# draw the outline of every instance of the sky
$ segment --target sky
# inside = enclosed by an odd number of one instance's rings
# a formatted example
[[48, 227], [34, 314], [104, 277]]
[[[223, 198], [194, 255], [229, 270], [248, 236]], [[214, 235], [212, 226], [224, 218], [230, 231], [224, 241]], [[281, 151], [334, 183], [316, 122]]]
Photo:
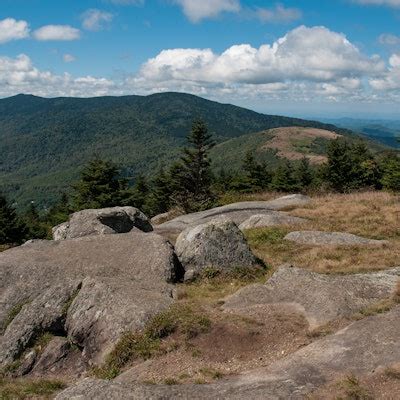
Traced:
[[212, 100], [240, 105], [260, 112], [299, 116], [400, 118], [400, 0], [283, 0], [278, 2], [263, 0], [0, 0], [0, 98], [24, 93], [47, 97], [67, 96], [88, 97], [111, 95], [149, 94], [168, 91], [189, 92]]

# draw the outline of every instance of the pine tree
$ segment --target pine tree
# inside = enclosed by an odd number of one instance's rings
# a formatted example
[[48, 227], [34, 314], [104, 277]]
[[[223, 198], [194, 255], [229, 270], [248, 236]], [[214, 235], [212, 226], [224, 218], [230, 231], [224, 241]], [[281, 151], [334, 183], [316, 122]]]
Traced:
[[312, 169], [311, 169], [309, 160], [305, 157], [300, 161], [300, 162], [296, 169], [294, 173], [294, 177], [296, 181], [296, 185], [300, 190], [308, 188], [312, 183], [314, 179], [314, 174]]
[[286, 162], [278, 166], [273, 176], [271, 184], [271, 188], [277, 191], [288, 192], [296, 189], [296, 183], [294, 179], [294, 173], [292, 165], [288, 160]]
[[137, 208], [144, 212], [148, 212], [145, 210], [150, 190], [146, 179], [143, 175], [139, 175], [136, 179], [135, 183], [132, 189], [129, 197], [120, 204], [132, 206]]
[[45, 218], [47, 224], [51, 226], [55, 226], [64, 222], [68, 220], [69, 215], [72, 211], [69, 201], [68, 195], [66, 193], [62, 193], [60, 198], [49, 210]]
[[390, 154], [384, 158], [382, 165], [383, 173], [381, 182], [385, 190], [400, 192], [400, 161], [399, 157], [395, 154]]
[[188, 136], [187, 140], [190, 147], [184, 148], [180, 163], [176, 164], [172, 167], [171, 174], [173, 177], [175, 189], [174, 197], [176, 202], [188, 212], [195, 211], [209, 207], [213, 200], [211, 188], [212, 180], [211, 164], [208, 157], [209, 151], [214, 145], [211, 134], [208, 131], [207, 127], [203, 121], [198, 120], [193, 123], [191, 132]]
[[243, 169], [246, 173], [246, 176], [249, 187], [250, 190], [255, 191], [268, 188], [271, 182], [272, 176], [268, 169], [266, 164], [257, 162], [252, 152], [248, 151], [243, 162]]
[[171, 207], [171, 197], [173, 190], [172, 186], [171, 177], [165, 172], [164, 168], [161, 168], [153, 179], [151, 185], [150, 194], [149, 194], [147, 203], [150, 215], [155, 215], [163, 213], [168, 211]]
[[124, 204], [131, 194], [128, 188], [128, 183], [126, 179], [120, 177], [120, 172], [116, 165], [109, 161], [105, 161], [97, 158], [88, 163], [82, 171], [80, 179], [73, 187], [74, 191], [73, 202], [73, 209], [78, 210], [93, 208], [100, 208], [118, 206]]
[[18, 244], [22, 242], [25, 238], [27, 231], [25, 224], [19, 219], [15, 210], [12, 206], [9, 205], [5, 197], [0, 194], [0, 244]]
[[27, 211], [23, 215], [23, 220], [26, 226], [28, 231], [27, 236], [31, 239], [42, 239], [46, 238], [48, 233], [47, 229], [46, 224], [40, 217], [34, 202], [31, 202]]

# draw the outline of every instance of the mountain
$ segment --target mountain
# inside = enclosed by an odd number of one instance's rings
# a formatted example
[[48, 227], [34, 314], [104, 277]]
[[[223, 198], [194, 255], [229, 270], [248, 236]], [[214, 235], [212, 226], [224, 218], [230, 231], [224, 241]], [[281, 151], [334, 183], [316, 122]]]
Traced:
[[[32, 200], [42, 207], [48, 206], [78, 175], [80, 168], [96, 154], [123, 165], [126, 176], [133, 177], [140, 173], [149, 174], [163, 164], [167, 164], [177, 156], [179, 149], [184, 143], [193, 119], [200, 117], [205, 120], [218, 143], [247, 134], [279, 127], [312, 127], [350, 135], [350, 131], [331, 125], [318, 122], [262, 114], [232, 105], [218, 103], [188, 94], [176, 93], [164, 93], [147, 96], [103, 97], [93, 98], [42, 98], [29, 95], [20, 95], [0, 100], [0, 190], [15, 200], [19, 207], [25, 207]], [[224, 155], [214, 151], [216, 161]]]
[[342, 118], [340, 119], [327, 119], [326, 122], [334, 124], [337, 126], [349, 129], [359, 133], [385, 145], [396, 149], [400, 149], [400, 120], [386, 120], [382, 119], [378, 120], [370, 120], [347, 118]]

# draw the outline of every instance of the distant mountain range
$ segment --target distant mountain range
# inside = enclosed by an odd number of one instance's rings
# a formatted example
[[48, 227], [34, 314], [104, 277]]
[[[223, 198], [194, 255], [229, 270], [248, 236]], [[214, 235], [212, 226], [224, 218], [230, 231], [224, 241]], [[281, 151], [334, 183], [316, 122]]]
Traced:
[[[70, 184], [77, 177], [82, 166], [96, 155], [109, 159], [123, 166], [127, 177], [133, 177], [139, 173], [152, 174], [160, 165], [167, 165], [176, 158], [194, 119], [203, 117], [218, 144], [227, 143], [225, 147], [216, 147], [212, 154], [217, 166], [236, 167], [240, 164], [244, 141], [250, 150], [260, 137], [245, 135], [280, 127], [308, 127], [326, 130], [351, 137], [355, 137], [350, 130], [324, 123], [258, 113], [236, 106], [209, 101], [192, 95], [179, 93], [165, 93], [145, 96], [104, 97], [94, 98], [42, 98], [29, 95], [20, 95], [0, 100], [0, 190], [17, 202], [19, 207], [25, 207], [32, 200], [42, 207], [50, 205]], [[280, 157], [278, 153], [271, 150], [269, 159], [276, 161]], [[223, 163], [226, 159], [234, 160], [231, 164]], [[229, 140], [237, 138], [237, 142]]]
[[350, 129], [388, 146], [395, 148], [400, 149], [400, 120], [386, 120], [380, 119], [374, 120], [346, 118], [339, 119], [327, 119], [323, 122], [335, 124], [337, 126]]

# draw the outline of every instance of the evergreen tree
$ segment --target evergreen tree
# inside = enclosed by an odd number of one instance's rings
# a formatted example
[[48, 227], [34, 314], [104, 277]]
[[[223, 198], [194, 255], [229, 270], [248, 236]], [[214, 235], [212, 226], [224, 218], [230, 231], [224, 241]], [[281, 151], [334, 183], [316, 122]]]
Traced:
[[384, 189], [392, 191], [400, 191], [400, 161], [399, 157], [395, 154], [390, 154], [385, 157], [382, 163], [382, 167], [383, 171], [381, 183], [382, 183]]
[[78, 210], [93, 208], [100, 208], [117, 206], [125, 204], [131, 193], [128, 188], [128, 183], [126, 179], [120, 177], [120, 171], [114, 163], [96, 158], [88, 163], [82, 171], [80, 179], [73, 187], [74, 191], [73, 202], [73, 209]]
[[131, 192], [130, 196], [124, 201], [120, 204], [132, 206], [137, 208], [144, 212], [147, 212], [146, 207], [146, 203], [148, 199], [149, 193], [150, 190], [146, 179], [143, 175], [139, 175], [136, 180]]
[[211, 134], [208, 131], [207, 127], [203, 121], [198, 120], [193, 123], [191, 132], [188, 136], [187, 140], [190, 147], [184, 148], [180, 163], [174, 165], [171, 170], [171, 176], [173, 176], [174, 186], [175, 191], [173, 195], [176, 202], [188, 212], [200, 210], [209, 207], [213, 200], [211, 188], [212, 180], [211, 164], [208, 157], [209, 151], [214, 145]]
[[52, 227], [67, 221], [69, 216], [72, 212], [71, 206], [69, 204], [69, 199], [67, 193], [62, 193], [60, 198], [49, 210], [46, 216], [46, 221], [48, 225]]
[[27, 211], [23, 215], [23, 220], [27, 228], [27, 237], [30, 239], [42, 239], [46, 238], [48, 233], [46, 224], [40, 217], [34, 202], [31, 202], [29, 207]]
[[252, 152], [248, 152], [245, 157], [243, 164], [243, 169], [246, 173], [245, 182], [247, 181], [248, 186], [251, 191], [255, 191], [267, 188], [271, 182], [272, 177], [265, 163], [259, 163], [256, 161]]
[[312, 169], [311, 168], [309, 160], [305, 157], [300, 161], [300, 162], [296, 169], [294, 173], [294, 177], [296, 181], [296, 185], [300, 190], [308, 188], [312, 183], [314, 179], [314, 173]]
[[150, 192], [147, 203], [150, 215], [155, 215], [163, 213], [168, 211], [171, 207], [171, 197], [173, 190], [172, 185], [171, 178], [165, 171], [162, 167], [152, 181]]
[[22, 242], [25, 238], [27, 231], [27, 229], [23, 222], [19, 219], [15, 210], [12, 206], [9, 205], [5, 197], [0, 194], [0, 244], [18, 244]]
[[292, 191], [296, 189], [296, 183], [294, 179], [294, 173], [292, 165], [289, 161], [287, 161], [280, 165], [279, 165], [274, 174], [272, 179], [271, 186], [272, 189], [277, 191], [288, 192]]

